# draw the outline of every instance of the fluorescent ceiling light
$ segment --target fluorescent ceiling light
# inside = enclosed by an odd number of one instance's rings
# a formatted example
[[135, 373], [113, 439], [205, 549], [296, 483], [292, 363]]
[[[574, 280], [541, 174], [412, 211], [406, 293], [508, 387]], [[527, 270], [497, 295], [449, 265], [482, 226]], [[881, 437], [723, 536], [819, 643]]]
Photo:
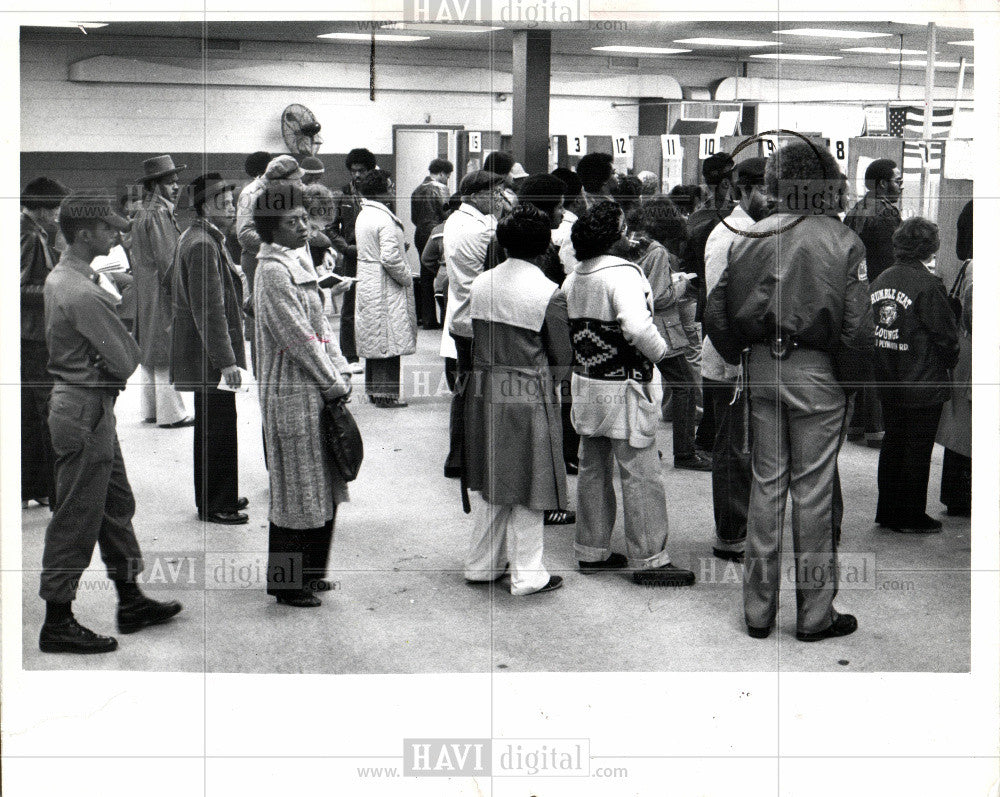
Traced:
[[968, 40], [966, 41], [960, 41], [950, 42], [947, 44], [954, 46], [963, 46], [974, 47], [974, 40]]
[[[892, 62], [895, 65], [900, 65], [905, 67], [922, 68], [926, 68], [927, 64], [927, 60], [921, 60], [913, 59], [911, 60], [896, 60]], [[956, 69], [960, 67], [960, 63], [952, 61], [935, 61], [935, 68], [948, 69], [952, 68]], [[974, 65], [970, 62], [967, 62], [965, 67], [970, 68]]]
[[891, 36], [893, 34], [835, 29], [803, 28], [772, 31], [777, 34], [821, 38], [863, 39], [885, 37]]
[[754, 54], [749, 56], [750, 58], [761, 59], [801, 61], [815, 61], [842, 60], [841, 56], [806, 54], [770, 53], [772, 54]]
[[[370, 41], [372, 37], [371, 33], [334, 32], [325, 34], [318, 35], [317, 38], [343, 40]], [[409, 42], [429, 39], [431, 37], [425, 36], [408, 35], [398, 34], [386, 34], [374, 33], [375, 41], [388, 42]]]
[[593, 47], [591, 49], [595, 51], [600, 51], [618, 53], [649, 54], [668, 54], [687, 53], [692, 51], [690, 49], [657, 47], [610, 45]]
[[444, 23], [392, 23], [381, 26], [381, 30], [406, 30], [428, 32], [438, 32], [459, 34], [474, 33], [482, 33], [503, 30], [502, 27], [479, 25]]
[[24, 23], [26, 27], [62, 28], [79, 28], [94, 29], [106, 27], [108, 23], [76, 22], [46, 22], [44, 23]]
[[679, 40], [674, 40], [674, 43], [697, 45], [720, 46], [747, 47], [759, 47], [776, 46], [776, 42], [770, 41], [749, 40], [726, 38], [706, 38], [691, 38]]
[[926, 55], [926, 50], [914, 49], [902, 49], [887, 47], [854, 47], [852, 48], [841, 48], [841, 52], [870, 53], [875, 54], [898, 55]]

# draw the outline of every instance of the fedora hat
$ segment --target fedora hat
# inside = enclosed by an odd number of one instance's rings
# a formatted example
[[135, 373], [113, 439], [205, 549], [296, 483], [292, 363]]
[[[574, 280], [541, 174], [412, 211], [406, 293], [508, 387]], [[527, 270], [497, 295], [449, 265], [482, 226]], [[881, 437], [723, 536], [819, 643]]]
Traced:
[[175, 166], [171, 156], [169, 155], [163, 155], [150, 158], [143, 162], [143, 167], [144, 173], [141, 179], [147, 181], [161, 178], [169, 174], [174, 174], [187, 168], [186, 165]]
[[206, 201], [222, 193], [235, 191], [237, 186], [230, 182], [226, 182], [218, 172], [210, 172], [197, 176], [187, 188], [190, 193], [192, 207], [196, 207]]

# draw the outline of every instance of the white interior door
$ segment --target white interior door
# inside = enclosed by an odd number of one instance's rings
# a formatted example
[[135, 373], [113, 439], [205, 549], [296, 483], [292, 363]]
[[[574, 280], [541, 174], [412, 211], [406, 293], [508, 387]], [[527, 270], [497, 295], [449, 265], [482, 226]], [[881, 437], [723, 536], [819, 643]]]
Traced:
[[[441, 157], [455, 163], [457, 159], [457, 129], [429, 128], [396, 129], [394, 139], [396, 172], [394, 176], [396, 187], [396, 213], [403, 223], [405, 239], [410, 246], [407, 254], [412, 273], [419, 273], [419, 255], [413, 243], [415, 229], [411, 219], [411, 194], [428, 174], [428, 166], [433, 159]], [[448, 184], [448, 195], [456, 190], [454, 174]]]

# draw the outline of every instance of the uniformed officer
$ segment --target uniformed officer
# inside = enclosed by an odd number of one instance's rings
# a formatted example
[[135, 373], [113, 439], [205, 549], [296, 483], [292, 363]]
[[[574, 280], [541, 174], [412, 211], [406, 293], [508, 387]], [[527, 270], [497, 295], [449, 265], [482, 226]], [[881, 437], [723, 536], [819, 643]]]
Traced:
[[53, 517], [47, 529], [43, 555], [40, 595], [48, 605], [38, 644], [43, 652], [103, 653], [117, 649], [116, 639], [96, 634], [75, 621], [71, 608], [82, 573], [88, 567], [96, 543], [119, 596], [117, 623], [120, 633], [131, 633], [147, 625], [164, 622], [182, 610], [180, 603], [155, 601], [142, 594], [134, 579], [143, 570], [142, 554], [131, 523], [136, 505], [126, 474], [117, 435], [114, 405], [118, 393], [139, 364], [139, 349], [117, 314], [114, 298], [98, 284], [90, 264], [95, 257], [107, 255], [129, 223], [116, 214], [108, 199], [73, 194], [60, 207], [59, 224], [68, 247], [44, 284], [46, 342], [49, 350], [49, 371], [54, 380], [48, 420], [56, 462], [56, 503]]
[[744, 574], [744, 610], [749, 635], [760, 639], [770, 635], [777, 613], [782, 529], [787, 498], [791, 493], [797, 603], [797, 639], [808, 642], [852, 633], [858, 627], [855, 617], [833, 610], [838, 581], [833, 498], [837, 459], [845, 423], [846, 399], [840, 380], [857, 378], [848, 367], [869, 354], [874, 332], [868, 291], [864, 244], [836, 216], [842, 206], [845, 182], [830, 152], [803, 141], [784, 146], [767, 162], [765, 187], [777, 205], [775, 213], [748, 228], [754, 237], [742, 236], [732, 243], [728, 267], [710, 297], [706, 311], [706, 325], [712, 342], [727, 361], [736, 364], [743, 349], [749, 347], [749, 374], [754, 446]]

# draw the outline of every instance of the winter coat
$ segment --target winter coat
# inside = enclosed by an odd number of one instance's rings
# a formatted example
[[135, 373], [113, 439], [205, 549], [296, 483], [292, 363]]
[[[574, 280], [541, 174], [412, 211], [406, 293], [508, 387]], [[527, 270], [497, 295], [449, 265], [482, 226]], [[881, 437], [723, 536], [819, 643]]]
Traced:
[[860, 362], [871, 354], [873, 328], [865, 263], [865, 250], [862, 241], [833, 214], [803, 217], [783, 211], [761, 220], [748, 229], [759, 237], [740, 236], [731, 244], [727, 268], [709, 296], [704, 318], [706, 332], [723, 358], [731, 364], [739, 364], [741, 351], [750, 344], [769, 343], [778, 335], [796, 345], [828, 352], [838, 360]]
[[970, 283], [962, 294], [963, 316], [960, 328], [959, 345], [960, 350], [958, 360], [952, 374], [952, 387], [951, 396], [944, 405], [936, 441], [946, 448], [971, 458], [972, 442], [972, 322], [971, 314], [972, 298], [972, 287]]
[[335, 504], [348, 500], [348, 489], [326, 455], [320, 431], [320, 419], [325, 400], [347, 393], [349, 377], [341, 376], [346, 364], [324, 314], [315, 268], [298, 252], [265, 242], [260, 246], [254, 286], [255, 341], [260, 408], [267, 450], [270, 493], [270, 521], [279, 526], [296, 529], [318, 529], [333, 517]]
[[225, 247], [223, 233], [204, 219], [197, 219], [181, 236], [176, 250], [172, 287], [174, 315], [170, 354], [170, 380], [180, 390], [215, 390], [221, 379], [221, 370], [234, 365], [245, 367], [245, 351], [238, 275]]
[[677, 294], [676, 286], [672, 279], [672, 274], [679, 261], [658, 241], [651, 241], [636, 261], [649, 281], [652, 292], [654, 321], [657, 330], [669, 346], [668, 356], [679, 356], [685, 353], [689, 345], [680, 316], [680, 298]]
[[880, 384], [881, 400], [908, 406], [926, 406], [945, 402], [952, 395], [950, 371], [957, 363], [959, 352], [958, 327], [941, 279], [930, 273], [921, 262], [898, 261], [871, 284], [871, 303], [875, 318], [875, 378]]
[[133, 221], [130, 254], [136, 297], [135, 337], [141, 349], [142, 365], [152, 368], [169, 366], [171, 333], [173, 317], [172, 270], [176, 248], [181, 233], [170, 204], [160, 194], [153, 194], [144, 200]]
[[402, 222], [381, 202], [364, 199], [354, 227], [358, 257], [357, 274], [358, 278], [355, 314], [355, 330], [358, 355], [365, 358], [385, 359], [413, 353], [416, 349], [416, 316], [410, 268], [406, 260]]
[[844, 223], [860, 237], [865, 246], [868, 280], [872, 282], [894, 263], [892, 241], [892, 236], [902, 222], [900, 210], [892, 201], [869, 192], [845, 214]]
[[652, 288], [640, 267], [619, 257], [604, 255], [580, 262], [564, 282], [574, 353], [572, 423], [579, 435], [628, 440], [631, 447], [642, 448], [654, 444], [658, 425], [662, 390], [659, 380], [653, 380], [653, 364], [668, 355], [669, 347], [654, 325]]
[[473, 381], [466, 393], [465, 424], [466, 479], [469, 489], [480, 491], [487, 502], [503, 505], [514, 504], [541, 510], [564, 508], [566, 504], [566, 475], [563, 457], [561, 412], [556, 387], [567, 375], [572, 359], [565, 295], [537, 266], [522, 260], [510, 259], [473, 280], [470, 293], [470, 310], [473, 328]]
[[20, 219], [21, 230], [20, 239], [20, 295], [21, 317], [21, 339], [45, 344], [45, 333], [43, 291], [46, 278], [53, 268], [57, 259], [50, 244], [48, 234], [29, 214], [22, 213]]

